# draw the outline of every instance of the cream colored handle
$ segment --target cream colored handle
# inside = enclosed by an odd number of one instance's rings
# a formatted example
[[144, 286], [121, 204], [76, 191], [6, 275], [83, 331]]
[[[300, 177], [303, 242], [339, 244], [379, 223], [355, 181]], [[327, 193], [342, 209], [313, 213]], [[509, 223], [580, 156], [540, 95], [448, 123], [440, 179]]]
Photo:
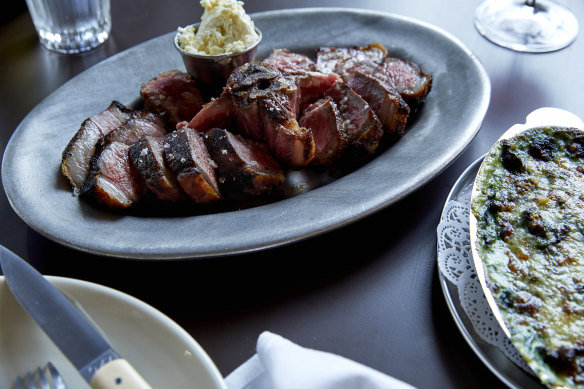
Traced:
[[96, 372], [91, 380], [90, 384], [93, 389], [153, 389], [130, 364], [127, 360], [120, 358], [112, 361], [104, 365]]

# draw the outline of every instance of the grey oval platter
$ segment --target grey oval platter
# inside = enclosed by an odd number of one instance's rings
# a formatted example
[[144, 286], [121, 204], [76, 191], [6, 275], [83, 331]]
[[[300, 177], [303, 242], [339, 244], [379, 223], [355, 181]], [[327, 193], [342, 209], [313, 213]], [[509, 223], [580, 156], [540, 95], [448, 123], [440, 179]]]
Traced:
[[477, 58], [458, 39], [431, 25], [401, 16], [371, 11], [334, 8], [310, 8], [264, 12], [250, 15], [263, 34], [263, 40], [258, 49], [258, 59], [265, 58], [273, 48], [286, 48], [294, 52], [309, 53], [322, 46], [352, 46], [381, 42], [396, 56], [412, 60], [433, 76], [433, 88], [423, 108], [399, 141], [356, 170], [333, 179], [304, 177], [297, 172], [303, 192], [282, 200], [246, 208], [211, 213], [159, 214], [119, 214], [98, 209], [75, 197], [60, 173], [61, 153], [84, 119], [104, 109], [113, 99], [129, 105], [138, 100], [140, 85], [163, 71], [176, 68], [184, 70], [181, 58], [173, 46], [174, 32], [150, 40], [107, 59], [70, 80], [35, 107], [16, 129], [6, 149], [2, 165], [2, 180], [8, 198], [15, 211], [30, 227], [48, 238], [67, 246], [99, 255], [140, 259], [171, 259], [204, 257], [248, 252], [293, 242], [338, 228], [386, 207], [413, 192], [438, 174], [462, 153], [478, 132], [489, 104], [490, 84], [487, 74]]

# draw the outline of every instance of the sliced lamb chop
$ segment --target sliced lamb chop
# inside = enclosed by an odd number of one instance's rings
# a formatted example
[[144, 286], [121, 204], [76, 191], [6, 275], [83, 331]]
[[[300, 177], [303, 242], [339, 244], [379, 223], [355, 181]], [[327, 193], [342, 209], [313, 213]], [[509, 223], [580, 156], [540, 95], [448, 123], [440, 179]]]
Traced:
[[351, 73], [350, 77], [347, 84], [369, 104], [381, 122], [384, 130], [388, 134], [397, 136], [401, 136], [404, 132], [406, 123], [409, 115], [409, 108], [398, 92], [392, 87], [369, 75], [357, 70]]
[[113, 101], [107, 109], [85, 120], [78, 131], [69, 142], [62, 155], [61, 171], [76, 191], [80, 190], [87, 177], [89, 171], [91, 159], [95, 153], [96, 145], [99, 139], [123, 124], [127, 121], [132, 111], [116, 101]]
[[142, 177], [148, 189], [152, 191], [158, 199], [164, 201], [175, 202], [185, 200], [187, 197], [180, 187], [175, 177], [167, 168], [164, 160], [162, 144], [164, 142], [163, 138], [153, 137], [146, 137], [138, 141], [131, 146], [129, 150], [130, 161], [135, 169]]
[[218, 166], [219, 181], [227, 187], [253, 195], [262, 195], [270, 192], [285, 181], [284, 172], [268, 151], [264, 144], [241, 137], [223, 129], [216, 128], [204, 133], [204, 139], [211, 156]]
[[177, 123], [181, 121], [190, 121], [199, 111], [205, 102], [204, 97], [189, 74], [175, 69], [163, 72], [153, 79], [145, 83], [141, 87], [140, 94], [146, 109], [162, 116], [170, 127], [174, 129]]
[[332, 98], [327, 98], [321, 99], [307, 107], [303, 112], [299, 122], [300, 125], [311, 130], [315, 140], [315, 156], [312, 163], [318, 165], [331, 165], [341, 157], [348, 143], [348, 139], [340, 113]]
[[249, 63], [234, 71], [229, 78], [225, 91], [231, 94], [238, 129], [243, 135], [252, 139], [265, 142], [279, 161], [293, 168], [305, 167], [314, 157], [314, 140], [311, 132], [299, 126], [296, 117], [299, 107], [298, 88], [276, 69], [268, 65]]
[[164, 144], [164, 155], [166, 164], [171, 172], [175, 175], [179, 184], [186, 194], [196, 203], [202, 204], [215, 202], [221, 198], [215, 172], [216, 165], [210, 156], [202, 139], [196, 131], [185, 126], [165, 136]]
[[130, 146], [120, 142], [114, 142], [106, 145], [100, 144], [104, 147], [99, 154], [95, 155], [92, 160], [90, 172], [88, 178], [84, 183], [81, 195], [89, 200], [106, 207], [122, 209], [127, 208], [142, 198], [146, 192], [146, 188], [140, 176], [134, 170], [130, 163], [128, 154]]
[[424, 101], [431, 89], [433, 80], [431, 75], [424, 73], [418, 65], [410, 61], [394, 57], [386, 57], [382, 65], [376, 69], [374, 76], [391, 85], [398, 91], [413, 111], [417, 110]]
[[355, 92], [344, 82], [338, 82], [325, 93], [325, 96], [330, 97], [336, 104], [338, 108], [344, 125], [344, 129], [353, 150], [358, 154], [373, 154], [377, 148], [380, 140], [384, 133], [381, 123], [366, 101]]

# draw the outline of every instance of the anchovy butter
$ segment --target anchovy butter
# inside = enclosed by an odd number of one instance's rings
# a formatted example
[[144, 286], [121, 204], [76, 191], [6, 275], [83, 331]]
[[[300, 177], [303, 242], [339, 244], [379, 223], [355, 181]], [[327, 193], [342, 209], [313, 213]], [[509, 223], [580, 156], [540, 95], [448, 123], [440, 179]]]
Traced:
[[255, 30], [253, 21], [245, 12], [243, 7], [244, 3], [236, 0], [201, 0], [204, 11], [198, 29], [193, 26], [179, 27], [178, 43], [183, 50], [197, 55], [222, 55], [239, 53], [252, 46], [258, 41], [259, 37]]

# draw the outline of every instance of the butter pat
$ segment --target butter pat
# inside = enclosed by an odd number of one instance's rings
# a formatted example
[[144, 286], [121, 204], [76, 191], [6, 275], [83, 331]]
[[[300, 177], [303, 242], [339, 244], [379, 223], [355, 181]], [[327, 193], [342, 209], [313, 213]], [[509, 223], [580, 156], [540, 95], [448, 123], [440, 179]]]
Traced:
[[214, 55], [235, 54], [243, 51], [256, 43], [259, 37], [254, 28], [254, 24], [250, 17], [245, 12], [243, 8], [244, 2], [235, 0], [202, 0], [201, 4], [205, 9], [198, 29], [192, 26], [178, 28], [179, 35], [178, 40], [179, 46], [184, 50], [191, 53], [201, 55]]

